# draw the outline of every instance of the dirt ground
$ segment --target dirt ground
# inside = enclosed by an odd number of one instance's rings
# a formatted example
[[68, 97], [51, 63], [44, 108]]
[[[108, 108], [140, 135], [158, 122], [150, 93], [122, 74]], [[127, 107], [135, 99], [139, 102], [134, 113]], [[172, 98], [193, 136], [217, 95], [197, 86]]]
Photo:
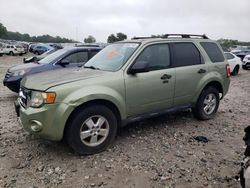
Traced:
[[[131, 187], [141, 188], [162, 187], [166, 188], [171, 187], [239, 187], [239, 182], [235, 180], [244, 151], [244, 144], [242, 140], [244, 128], [250, 124], [250, 72], [241, 70], [239, 75], [231, 78], [231, 86], [228, 94], [222, 101], [216, 117], [208, 121], [197, 121], [189, 111], [160, 117], [129, 125], [119, 130], [116, 140], [108, 150], [102, 153], [90, 156], [80, 156], [72, 152], [64, 143], [60, 143], [37, 139], [26, 133], [18, 123], [13, 104], [18, 96], [0, 84], [0, 187], [83, 187], [106, 187], [110, 188]], [[0, 60], [0, 78], [2, 82], [8, 67], [22, 63], [22, 57], [2, 56]], [[197, 142], [193, 137], [204, 136], [210, 139], [208, 143]]]

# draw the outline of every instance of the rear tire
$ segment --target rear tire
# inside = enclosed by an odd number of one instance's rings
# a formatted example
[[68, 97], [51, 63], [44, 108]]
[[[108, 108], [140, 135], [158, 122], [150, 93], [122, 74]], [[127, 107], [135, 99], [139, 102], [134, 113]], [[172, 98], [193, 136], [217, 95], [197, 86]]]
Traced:
[[219, 97], [219, 93], [217, 89], [213, 87], [207, 87], [202, 91], [194, 109], [193, 110], [194, 115], [200, 120], [207, 120], [213, 118], [216, 113], [218, 109], [220, 100]]
[[235, 67], [232, 73], [231, 74], [231, 75], [236, 76], [239, 72], [239, 66], [238, 65], [236, 66]]
[[9, 55], [14, 56], [14, 54], [11, 50], [9, 53]]
[[107, 148], [114, 139], [116, 135], [117, 129], [117, 119], [113, 112], [105, 106], [101, 105], [92, 105], [87, 107], [81, 108], [74, 113], [71, 117], [67, 125], [65, 132], [66, 140], [68, 144], [73, 150], [82, 155], [95, 154], [101, 152]]

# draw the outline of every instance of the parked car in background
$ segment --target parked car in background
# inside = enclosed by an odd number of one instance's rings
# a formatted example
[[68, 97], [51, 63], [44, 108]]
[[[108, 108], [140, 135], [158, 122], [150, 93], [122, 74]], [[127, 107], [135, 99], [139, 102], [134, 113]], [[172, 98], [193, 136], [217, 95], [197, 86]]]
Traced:
[[244, 49], [246, 50], [235, 51], [231, 53], [233, 53], [237, 56], [241, 58], [241, 60], [243, 60], [245, 56], [250, 54], [250, 49]]
[[33, 53], [39, 55], [43, 54], [43, 53], [48, 51], [54, 48], [49, 46], [43, 45], [38, 45], [33, 48]]
[[230, 68], [231, 74], [232, 75], [237, 75], [239, 72], [240, 68], [242, 65], [242, 63], [241, 58], [237, 57], [235, 54], [228, 52], [224, 52], [225, 55], [227, 60], [228, 60]]
[[25, 50], [24, 49], [22, 46], [17, 46], [9, 44], [5, 44], [2, 48], [3, 54], [6, 54], [14, 56], [15, 55], [21, 55], [25, 54]]
[[9, 69], [7, 72], [3, 81], [4, 86], [6, 86], [11, 90], [15, 92], [18, 92], [20, 87], [20, 83], [23, 78], [24, 77], [28, 75], [35, 74], [41, 72], [49, 71], [53, 70], [66, 68], [73, 67], [78, 67], [82, 66], [91, 58], [103, 48], [89, 47], [74, 47], [72, 48], [65, 48], [57, 51], [47, 56], [41, 60], [33, 63], [29, 63], [15, 66]]
[[29, 46], [28, 43], [23, 42], [19, 42], [18, 45], [22, 46], [24, 49], [25, 53], [29, 52], [28, 51]]
[[59, 49], [54, 48], [50, 50], [49, 50], [46, 52], [40, 55], [36, 56], [34, 56], [26, 58], [23, 59], [23, 63], [27, 63], [40, 61], [41, 60], [47, 56], [53, 53]]
[[115, 138], [119, 126], [123, 126], [129, 123], [171, 112], [191, 108], [198, 119], [207, 120], [214, 117], [218, 109], [221, 100], [228, 92], [230, 81], [230, 69], [228, 63], [225, 59], [222, 49], [217, 42], [209, 39], [205, 36], [191, 36], [185, 34], [175, 38], [166, 35], [161, 38], [137, 38], [133, 40], [120, 42], [109, 45], [91, 59], [80, 69], [67, 69], [27, 76], [22, 82], [18, 99], [16, 103], [16, 111], [20, 121], [26, 131], [43, 138], [58, 141], [64, 138], [70, 147], [80, 154], [94, 154], [105, 150]]
[[29, 46], [28, 50], [30, 51], [28, 52], [33, 52], [33, 49], [39, 44], [34, 43], [30, 43]]
[[56, 49], [62, 49], [63, 47], [61, 44], [57, 43], [53, 43], [48, 45]]
[[0, 42], [0, 56], [2, 56], [4, 54], [3, 49], [4, 44]]
[[250, 69], [250, 54], [248, 55], [246, 55], [243, 60], [242, 67], [245, 71], [246, 70]]

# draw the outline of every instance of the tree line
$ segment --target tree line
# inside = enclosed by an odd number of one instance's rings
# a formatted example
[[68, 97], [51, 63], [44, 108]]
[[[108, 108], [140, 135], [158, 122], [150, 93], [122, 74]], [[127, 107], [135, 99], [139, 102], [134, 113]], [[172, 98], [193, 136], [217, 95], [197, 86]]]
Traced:
[[30, 36], [29, 34], [25, 33], [26, 34], [22, 34], [18, 32], [16, 32], [8, 31], [6, 27], [1, 23], [0, 24], [0, 37], [1, 39], [12, 40], [21, 41], [32, 42], [36, 42], [53, 43], [66, 43], [77, 42], [71, 39], [63, 38], [59, 36], [54, 37], [47, 34], [48, 35], [34, 36]]
[[[65, 43], [78, 42], [71, 39], [63, 38], [59, 36], [54, 37], [47, 34], [46, 35], [36, 36], [30, 36], [30, 35], [26, 33], [24, 34], [17, 32], [8, 31], [6, 27], [1, 23], [0, 24], [0, 37], [1, 39], [12, 40], [20, 41], [33, 42], [55, 43]], [[111, 43], [124, 40], [127, 39], [127, 35], [124, 34], [120, 32], [121, 33], [113, 34], [109, 35], [107, 41], [109, 43]], [[87, 43], [92, 43], [96, 42], [96, 39], [91, 35], [87, 36], [89, 37], [84, 38], [84, 42]]]
[[[117, 35], [113, 34], [109, 35], [107, 39], [108, 44], [109, 43], [113, 43], [119, 41], [125, 40], [127, 39], [127, 35], [123, 33], [119, 32], [120, 33], [115, 34]], [[87, 43], [92, 43], [96, 42], [96, 39], [91, 35], [90, 35], [86, 38], [84, 38], [84, 42]]]
[[244, 42], [236, 40], [226, 39], [219, 39], [218, 41], [222, 47], [224, 49], [228, 49], [233, 46], [235, 45], [246, 46], [250, 46], [250, 42]]
[[[63, 38], [59, 36], [54, 37], [47, 34], [48, 35], [35, 36], [31, 36], [27, 33], [23, 34], [16, 32], [8, 31], [6, 27], [1, 23], [0, 24], [0, 38], [10, 40], [24, 41], [31, 42], [35, 42], [54, 43], [65, 43], [78, 42], [71, 39]], [[236, 40], [228, 39], [219, 39], [218, 41], [224, 50], [228, 49], [232, 46], [235, 45], [250, 46], [250, 42], [244, 42]], [[111, 43], [128, 39], [127, 38], [127, 35], [123, 33], [120, 32], [115, 34], [110, 34], [107, 39], [107, 43]], [[87, 43], [95, 43], [96, 41], [95, 37], [91, 35], [87, 36], [89, 37], [84, 38], [84, 42]], [[151, 35], [151, 37], [161, 37], [164, 35]]]

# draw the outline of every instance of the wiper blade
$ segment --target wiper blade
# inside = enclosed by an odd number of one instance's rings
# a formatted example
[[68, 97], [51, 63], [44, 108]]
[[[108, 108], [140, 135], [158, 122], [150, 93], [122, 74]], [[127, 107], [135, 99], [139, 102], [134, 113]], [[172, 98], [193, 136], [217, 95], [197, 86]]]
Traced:
[[93, 66], [84, 66], [82, 67], [87, 68], [95, 70], [99, 70], [101, 69]]

